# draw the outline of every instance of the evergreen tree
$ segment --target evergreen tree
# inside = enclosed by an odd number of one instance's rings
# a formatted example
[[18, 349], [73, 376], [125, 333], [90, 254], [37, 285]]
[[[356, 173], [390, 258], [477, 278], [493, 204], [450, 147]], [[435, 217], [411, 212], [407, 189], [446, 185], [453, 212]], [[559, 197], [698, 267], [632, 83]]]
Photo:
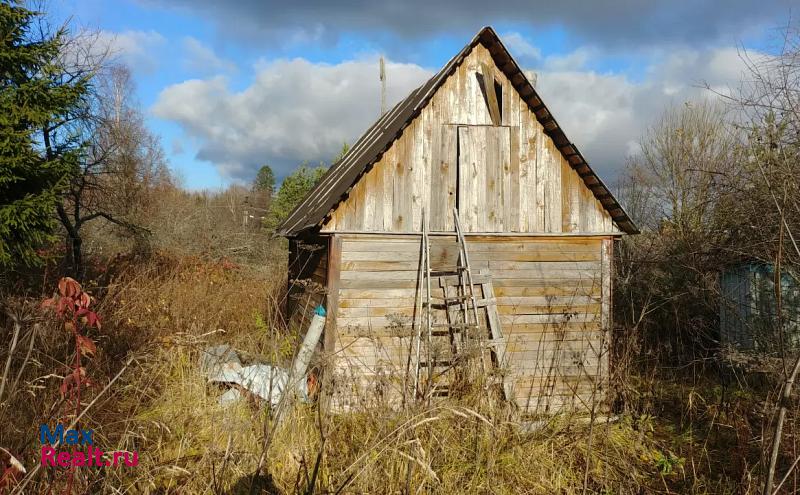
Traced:
[[339, 152], [333, 159], [330, 163], [335, 164], [341, 160], [348, 153], [350, 149], [350, 145], [346, 142], [343, 142], [342, 146]]
[[275, 180], [274, 172], [269, 165], [264, 165], [259, 170], [253, 184], [253, 191], [262, 192], [266, 193], [270, 196], [274, 194]]
[[295, 171], [284, 179], [270, 206], [270, 209], [265, 222], [267, 228], [272, 229], [276, 228], [289, 214], [292, 210], [318, 182], [327, 170], [325, 166], [320, 166], [313, 168], [304, 163], [298, 167]]
[[73, 79], [65, 77], [64, 69], [57, 62], [64, 47], [66, 33], [63, 29], [50, 36], [40, 37], [37, 23], [43, 15], [24, 8], [17, 2], [0, 2], [0, 266], [33, 265], [39, 260], [36, 249], [51, 239], [55, 224], [54, 211], [71, 176], [77, 172], [83, 147], [70, 129], [76, 110], [83, 106], [89, 80], [85, 76]]

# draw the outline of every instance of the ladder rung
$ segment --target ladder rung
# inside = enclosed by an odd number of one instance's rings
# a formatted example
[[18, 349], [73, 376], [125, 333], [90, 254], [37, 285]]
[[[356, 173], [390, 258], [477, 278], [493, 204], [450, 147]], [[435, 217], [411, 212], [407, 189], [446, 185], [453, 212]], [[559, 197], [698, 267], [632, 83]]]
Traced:
[[[458, 276], [449, 276], [445, 277], [443, 276], [439, 278], [440, 282], [440, 287], [453, 286], [461, 286], [462, 282]], [[473, 285], [477, 286], [482, 284], [491, 282], [491, 277], [486, 275], [473, 275], [472, 279]], [[463, 285], [468, 285], [468, 280], [463, 281]]]
[[458, 276], [461, 272], [466, 270], [466, 267], [455, 267], [454, 269], [442, 270], [431, 270], [430, 274], [432, 278], [433, 277], [454, 276]]
[[[450, 366], [452, 362], [448, 360], [437, 360], [432, 362], [433, 367], [448, 367]], [[422, 367], [428, 367], [429, 365], [430, 364], [426, 361], [420, 361], [419, 366]]]
[[446, 397], [450, 396], [449, 387], [441, 386], [437, 386], [434, 390], [431, 395], [434, 397]]

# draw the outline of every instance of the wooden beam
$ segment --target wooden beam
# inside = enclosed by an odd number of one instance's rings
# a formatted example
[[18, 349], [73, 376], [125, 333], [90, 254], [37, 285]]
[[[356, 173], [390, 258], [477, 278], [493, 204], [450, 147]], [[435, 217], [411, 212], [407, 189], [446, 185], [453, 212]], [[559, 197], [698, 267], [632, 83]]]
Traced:
[[506, 63], [502, 63], [502, 65], [498, 64], [499, 65], [501, 70], [506, 74], [513, 73], [516, 69], [515, 65], [516, 65], [512, 59], [510, 59], [505, 62]]
[[534, 91], [532, 87], [528, 85], [526, 85], [521, 88], [517, 88], [520, 95], [523, 99], [534, 93]]
[[573, 156], [571, 155], [576, 155], [576, 150], [573, 145], [574, 144], [568, 143], [561, 147], [561, 150], [564, 155], [568, 157]]
[[342, 249], [342, 237], [334, 234], [329, 237], [328, 255], [327, 260], [328, 264], [327, 271], [327, 308], [326, 306], [327, 318], [323, 344], [324, 350], [330, 359], [334, 359], [337, 334], [337, 317], [339, 301]]
[[492, 56], [494, 57], [495, 63], [498, 67], [501, 67], [506, 64], [510, 62], [510, 57], [506, 54], [501, 52], [501, 53]]
[[496, 126], [501, 125], [501, 115], [495, 91], [493, 74], [488, 64], [482, 62], [481, 67], [487, 103], [492, 122]]
[[557, 133], [554, 137], [553, 135], [554, 144], [560, 149], [567, 144], [569, 144], [569, 141], [562, 131], [561, 133]]
[[538, 108], [542, 103], [541, 99], [536, 95], [534, 90], [534, 94], [527, 100], [528, 105], [533, 109], [534, 108]]
[[484, 31], [481, 35], [480, 40], [487, 48], [491, 49], [495, 47], [499, 47], [499, 45], [494, 37], [488, 31]]

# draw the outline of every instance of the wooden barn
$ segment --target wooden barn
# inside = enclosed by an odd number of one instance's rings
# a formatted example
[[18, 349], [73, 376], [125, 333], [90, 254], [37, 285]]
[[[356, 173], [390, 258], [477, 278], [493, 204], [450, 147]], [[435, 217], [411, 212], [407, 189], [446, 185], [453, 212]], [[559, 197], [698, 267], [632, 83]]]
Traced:
[[[330, 366], [333, 402], [342, 409], [396, 402], [426, 392], [447, 391], [447, 367], [458, 360], [459, 341], [478, 338], [475, 333], [458, 332], [459, 311], [463, 309], [462, 326], [467, 329], [471, 311], [478, 327], [485, 327], [486, 345], [478, 344], [480, 356], [490, 347], [491, 372], [502, 382], [506, 397], [528, 413], [547, 412], [585, 406], [604, 397], [609, 371], [613, 245], [618, 237], [637, 232], [633, 222], [563, 131], [493, 29], [486, 26], [433, 77], [380, 117], [329, 171], [277, 230], [290, 241], [290, 317], [300, 324], [316, 304], [324, 304], [328, 313], [323, 349]], [[451, 353], [447, 360], [434, 361], [431, 355], [437, 337]], [[468, 263], [461, 259], [455, 221], [459, 222]], [[453, 301], [460, 305], [457, 312], [447, 305]]]

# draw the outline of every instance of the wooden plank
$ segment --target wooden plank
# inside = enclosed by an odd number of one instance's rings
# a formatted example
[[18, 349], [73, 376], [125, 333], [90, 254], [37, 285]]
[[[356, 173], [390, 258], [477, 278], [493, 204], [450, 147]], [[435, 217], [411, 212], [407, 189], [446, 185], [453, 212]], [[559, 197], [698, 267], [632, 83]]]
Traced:
[[332, 235], [329, 239], [328, 249], [327, 290], [327, 299], [326, 312], [327, 312], [325, 332], [323, 339], [323, 348], [328, 353], [333, 353], [336, 345], [337, 325], [337, 317], [340, 282], [340, 271], [342, 248], [342, 239], [336, 235]]
[[510, 144], [507, 169], [504, 169], [503, 179], [504, 183], [504, 231], [520, 232], [520, 185], [523, 179], [520, 175], [520, 160], [519, 131], [519, 127], [512, 127], [509, 134]]
[[380, 167], [383, 172], [383, 225], [385, 230], [390, 231], [394, 230], [394, 208], [393, 204], [394, 192], [394, 182], [395, 178], [394, 171], [394, 161], [396, 153], [396, 149], [392, 145], [384, 154], [380, 161]]
[[[414, 184], [416, 164], [414, 162], [416, 149], [414, 139], [415, 135], [414, 131], [414, 127], [418, 125], [420, 119], [414, 119], [403, 132], [402, 150], [403, 154], [402, 164], [404, 171], [403, 178], [403, 196], [401, 199], [401, 212], [402, 220], [399, 226], [399, 230], [410, 230], [414, 231], [419, 230], [419, 225], [414, 226], [413, 221]], [[393, 201], [397, 201], [396, 197]]]
[[547, 261], [543, 262], [537, 261], [509, 261], [502, 259], [497, 261], [491, 260], [488, 261], [488, 267], [496, 277], [500, 277], [497, 274], [497, 270], [536, 270], [547, 271], [570, 270], [592, 270], [597, 271], [598, 276], [601, 269], [601, 263], [598, 261], [578, 261], [574, 262], [568, 261]]
[[407, 306], [361, 307], [339, 307], [337, 315], [343, 318], [376, 317], [381, 317], [400, 316], [409, 318], [413, 317], [415, 310], [413, 302]]
[[570, 351], [587, 351], [589, 355], [594, 354], [595, 363], [597, 363], [597, 354], [595, 350], [600, 348], [603, 344], [602, 336], [592, 339], [587, 338], [586, 334], [570, 334], [571, 340], [542, 340], [530, 338], [528, 339], [516, 339], [509, 342], [506, 348], [506, 352], [511, 353], [527, 353], [538, 352], [540, 356], [534, 356], [534, 358], [541, 358], [550, 356], [555, 352], [563, 352], [564, 348]]
[[497, 126], [501, 124], [501, 114], [495, 91], [495, 80], [493, 72], [487, 63], [481, 63], [481, 70], [483, 78], [484, 88], [489, 112], [491, 119], [493, 125]]
[[441, 139], [438, 156], [438, 163], [434, 164], [433, 171], [430, 197], [431, 211], [430, 229], [436, 231], [449, 231], [453, 230], [452, 221], [452, 210], [456, 205], [457, 183], [457, 162], [458, 154], [457, 149], [458, 127], [450, 125], [444, 125], [439, 128]]
[[413, 280], [388, 280], [381, 279], [377, 280], [340, 280], [340, 287], [344, 289], [403, 289], [414, 288], [417, 283]]
[[[412, 297], [396, 298], [349, 298], [341, 297], [339, 303], [339, 308], [366, 308], [373, 307], [394, 308], [413, 307], [415, 303], [415, 299]], [[378, 292], [376, 295], [380, 295]]]
[[416, 293], [417, 288], [409, 289], [394, 288], [390, 289], [371, 289], [367, 290], [351, 289], [340, 289], [340, 297], [342, 301], [345, 300], [364, 299], [368, 300], [375, 299], [391, 299], [414, 298]]
[[353, 328], [359, 328], [363, 330], [373, 328], [384, 328], [397, 329], [399, 334], [400, 328], [404, 328], [404, 335], [409, 336], [412, 331], [410, 318], [402, 314], [400, 318], [394, 318], [390, 316], [372, 317], [341, 317], [337, 319], [338, 323], [337, 328], [340, 333], [352, 333]]
[[560, 183], [561, 190], [560, 194], [561, 198], [561, 232], [572, 232], [578, 230], [578, 225], [573, 222], [573, 218], [579, 214], [579, 206], [571, 203], [571, 194], [572, 186], [570, 174], [576, 173], [568, 166], [564, 160], [559, 159], [561, 155], [557, 155], [557, 166], [561, 168], [562, 179]]
[[556, 279], [560, 280], [567, 279], [575, 279], [595, 281], [599, 284], [601, 280], [601, 276], [598, 270], [571, 270], [559, 269], [551, 270], [545, 268], [541, 269], [509, 270], [493, 270], [493, 276], [497, 281], [513, 279]]
[[[376, 207], [376, 203], [380, 202], [382, 207], [382, 200], [377, 193], [378, 183], [376, 179], [378, 175], [373, 169], [366, 173], [359, 183], [363, 188], [363, 209], [362, 228], [366, 230], [373, 230], [381, 225], [377, 220]], [[382, 211], [381, 213], [381, 222], [382, 224]]]
[[474, 174], [472, 178], [472, 190], [471, 192], [474, 203], [470, 206], [474, 216], [475, 225], [472, 229], [466, 228], [465, 231], [494, 231], [494, 229], [487, 228], [487, 187], [487, 166], [488, 144], [487, 140], [489, 136], [486, 131], [487, 127], [477, 127], [471, 134], [474, 140], [473, 145], [473, 160], [475, 161]]
[[557, 324], [541, 323], [515, 324], [504, 327], [506, 335], [510, 342], [529, 342], [533, 343], [555, 341], [582, 340], [589, 338], [595, 338], [603, 333], [598, 322], [570, 322]]
[[475, 161], [475, 141], [472, 137], [472, 133], [477, 129], [461, 125], [458, 129], [458, 158], [457, 162], [458, 172], [457, 202], [459, 215], [462, 225], [468, 230], [476, 230], [477, 225], [474, 205], [477, 200], [474, 193], [474, 184], [477, 173], [477, 164]]
[[483, 189], [480, 193], [479, 202], [476, 206], [482, 213], [478, 230], [485, 231], [499, 232], [503, 231], [502, 224], [502, 217], [503, 195], [501, 173], [502, 162], [501, 137], [495, 130], [508, 129], [504, 128], [481, 127], [482, 141], [485, 145], [483, 157], [483, 163], [479, 165], [479, 171], [483, 184]]
[[414, 281], [418, 279], [418, 272], [415, 270], [408, 270], [404, 271], [341, 271], [341, 281], [398, 281], [409, 280]]
[[551, 304], [537, 305], [510, 305], [498, 304], [497, 310], [498, 314], [507, 315], [547, 314], [559, 314], [600, 315], [601, 311], [601, 304], [595, 304], [583, 305], [571, 303], [560, 305]]
[[342, 264], [342, 271], [404, 271], [413, 270], [420, 264], [416, 261], [344, 261]]
[[391, 230], [399, 231], [406, 230], [407, 225], [406, 212], [407, 196], [405, 176], [407, 172], [406, 167], [405, 140], [402, 136], [392, 147], [395, 151], [395, 160], [390, 163], [393, 170], [392, 213], [392, 221]]
[[498, 298], [498, 305], [511, 307], [531, 305], [534, 306], [545, 306], [551, 304], [555, 306], [598, 304], [601, 302], [601, 295], [577, 295], [571, 294], [569, 295], [551, 295], [529, 296], [505, 296]]
[[600, 291], [600, 281], [586, 278], [582, 279], [572, 278], [551, 278], [537, 277], [535, 278], [496, 278], [494, 281], [496, 292], [500, 291], [500, 288], [514, 287], [521, 288], [542, 288], [558, 290], [562, 288], [569, 290], [596, 290]]
[[572, 322], [581, 323], [589, 323], [601, 320], [599, 314], [579, 314], [575, 315], [555, 314], [535, 314], [531, 315], [500, 315], [500, 321], [504, 328], [507, 326], [516, 325], [538, 323], [560, 324]]
[[495, 251], [493, 252], [479, 252], [471, 253], [471, 259], [478, 261], [489, 260], [514, 261], [525, 262], [523, 261], [537, 262], [600, 261], [600, 254], [597, 252], [575, 252], [553, 251], [529, 252], [509, 252]]

